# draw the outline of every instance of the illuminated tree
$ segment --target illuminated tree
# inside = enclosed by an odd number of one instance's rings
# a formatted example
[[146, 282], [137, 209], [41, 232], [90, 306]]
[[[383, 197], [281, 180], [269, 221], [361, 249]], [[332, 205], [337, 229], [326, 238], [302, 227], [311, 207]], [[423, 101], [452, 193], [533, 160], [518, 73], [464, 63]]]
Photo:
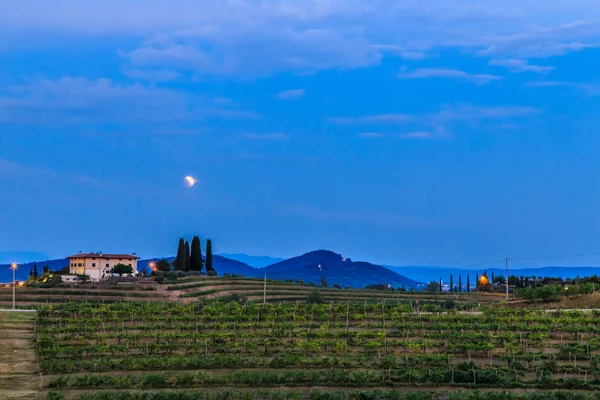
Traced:
[[488, 278], [486, 273], [484, 272], [478, 280], [477, 283], [477, 289], [480, 291], [485, 292], [489, 292], [491, 289], [491, 284]]

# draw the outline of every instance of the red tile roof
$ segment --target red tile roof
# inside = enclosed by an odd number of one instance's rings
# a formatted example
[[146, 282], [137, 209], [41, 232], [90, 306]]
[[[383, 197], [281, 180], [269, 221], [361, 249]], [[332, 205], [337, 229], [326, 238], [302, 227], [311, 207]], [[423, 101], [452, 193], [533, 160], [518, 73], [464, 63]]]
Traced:
[[92, 258], [113, 259], [141, 259], [134, 254], [118, 254], [96, 253], [80, 253], [75, 255], [70, 256], [66, 257], [69, 259], [76, 258]]

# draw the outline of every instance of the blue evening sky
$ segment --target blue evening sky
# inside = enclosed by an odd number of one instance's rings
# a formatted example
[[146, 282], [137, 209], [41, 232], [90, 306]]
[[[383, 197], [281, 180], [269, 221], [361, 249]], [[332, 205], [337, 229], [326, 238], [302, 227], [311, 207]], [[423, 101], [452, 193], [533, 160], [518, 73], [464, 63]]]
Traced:
[[[600, 6], [596, 0], [549, 1], [365, 0], [179, 0], [90, 0], [0, 1], [0, 251], [37, 251], [59, 258], [78, 251], [133, 252], [145, 258], [173, 254], [179, 236], [212, 238], [216, 252], [238, 252], [285, 257], [324, 247], [357, 259], [392, 265], [463, 265], [499, 258], [600, 252]], [[600, 256], [552, 261], [564, 265], [600, 264]], [[182, 184], [186, 174], [200, 180], [192, 189]], [[550, 264], [541, 260], [526, 265]]]

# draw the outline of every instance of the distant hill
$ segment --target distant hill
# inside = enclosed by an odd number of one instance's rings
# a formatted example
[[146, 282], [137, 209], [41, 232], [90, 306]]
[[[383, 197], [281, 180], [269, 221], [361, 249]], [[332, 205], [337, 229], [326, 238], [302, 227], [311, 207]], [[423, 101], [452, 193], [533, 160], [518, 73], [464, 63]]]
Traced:
[[243, 253], [236, 253], [234, 254], [218, 254], [221, 256], [231, 260], [235, 260], [246, 264], [252, 267], [257, 268], [263, 268], [268, 266], [279, 262], [285, 260], [281, 258], [276, 258], [265, 256], [256, 256], [250, 255]]
[[323, 277], [330, 285], [337, 284], [358, 288], [371, 284], [388, 284], [395, 288], [404, 286], [408, 288], [413, 287], [417, 288], [420, 283], [381, 266], [365, 262], [356, 262], [345, 258], [341, 255], [327, 250], [320, 250], [307, 253], [301, 256], [288, 259], [259, 270], [261, 275], [266, 273], [268, 278], [285, 279], [300, 279], [306, 282], [317, 282]]

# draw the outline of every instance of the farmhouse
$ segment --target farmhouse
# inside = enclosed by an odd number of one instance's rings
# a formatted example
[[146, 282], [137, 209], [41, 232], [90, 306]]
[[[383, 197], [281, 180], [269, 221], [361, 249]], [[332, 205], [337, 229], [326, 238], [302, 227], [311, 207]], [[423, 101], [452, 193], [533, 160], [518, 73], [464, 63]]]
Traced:
[[138, 275], [137, 264], [138, 258], [135, 253], [129, 254], [105, 254], [101, 252], [97, 253], [81, 253], [67, 257], [69, 260], [69, 268], [70, 274], [81, 275], [88, 275], [91, 281], [100, 281], [111, 275], [110, 271], [116, 264], [122, 264], [131, 266], [133, 270], [133, 275]]

